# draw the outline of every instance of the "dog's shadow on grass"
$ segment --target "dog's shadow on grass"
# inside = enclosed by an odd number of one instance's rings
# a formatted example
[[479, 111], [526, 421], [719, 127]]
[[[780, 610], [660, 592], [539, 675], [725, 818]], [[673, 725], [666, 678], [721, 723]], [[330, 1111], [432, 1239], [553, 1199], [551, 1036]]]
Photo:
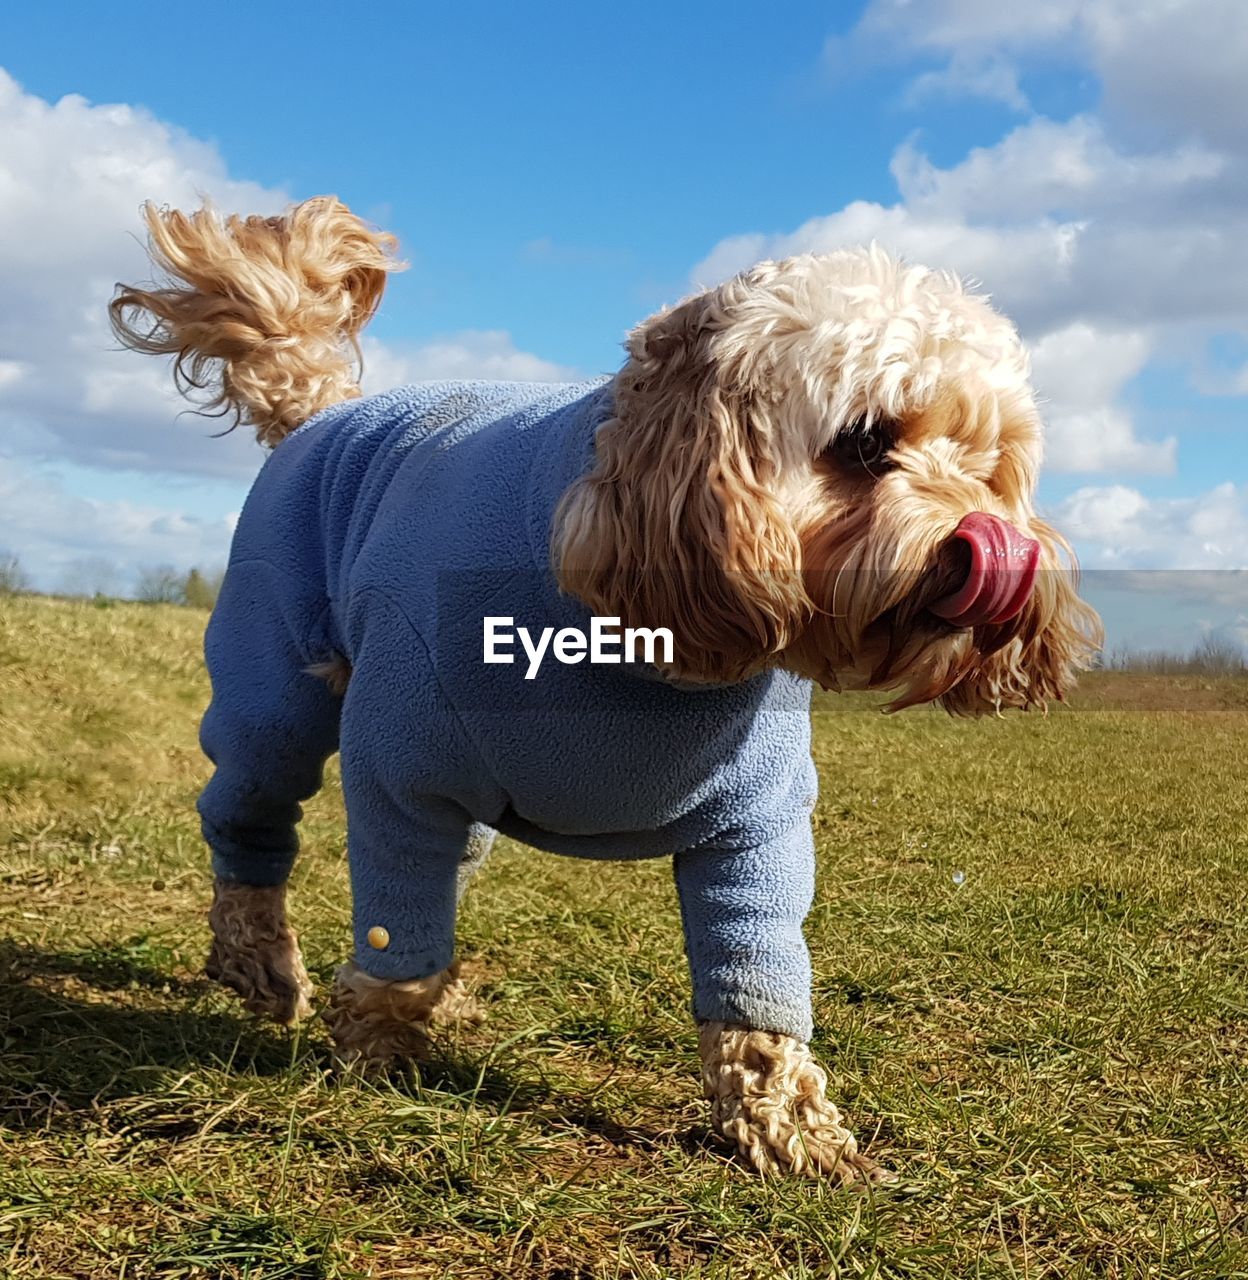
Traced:
[[675, 1135], [655, 1127], [620, 1124], [596, 1098], [596, 1090], [587, 1095], [583, 1091], [558, 1087], [542, 1079], [519, 1080], [486, 1060], [475, 1051], [448, 1054], [420, 1066], [420, 1081], [426, 1087], [462, 1097], [467, 1095], [501, 1111], [525, 1113], [543, 1129], [563, 1135], [575, 1129], [590, 1134], [621, 1154], [627, 1151], [655, 1148], [674, 1141], [685, 1151], [703, 1150], [715, 1142], [707, 1126], [696, 1126], [682, 1134]]
[[[331, 1066], [328, 1043], [315, 1032], [296, 1041], [294, 1034], [248, 1016], [207, 979], [172, 976], [132, 945], [53, 953], [9, 940], [0, 940], [0, 1125], [16, 1128], [44, 1127], [117, 1098], [165, 1091], [168, 1073], [197, 1068], [272, 1077], [292, 1070], [322, 1072]], [[657, 1132], [621, 1126], [591, 1098], [574, 1099], [544, 1079], [519, 1078], [492, 1061], [489, 1044], [462, 1043], [419, 1068], [419, 1087], [507, 1111], [523, 1111], [542, 1124], [545, 1117], [592, 1133], [617, 1148], [646, 1147], [663, 1140]], [[689, 1143], [700, 1147], [706, 1135], [688, 1134]]]
[[69, 1113], [113, 1098], [156, 1090], [163, 1072], [197, 1066], [236, 1070], [258, 1075], [276, 1075], [292, 1066], [291, 1038], [279, 1029], [212, 1007], [216, 1000], [207, 981], [175, 977], [137, 959], [133, 948], [94, 948], [82, 951], [48, 952], [12, 941], [0, 940], [0, 1123], [19, 1128], [45, 1124], [59, 1113]]

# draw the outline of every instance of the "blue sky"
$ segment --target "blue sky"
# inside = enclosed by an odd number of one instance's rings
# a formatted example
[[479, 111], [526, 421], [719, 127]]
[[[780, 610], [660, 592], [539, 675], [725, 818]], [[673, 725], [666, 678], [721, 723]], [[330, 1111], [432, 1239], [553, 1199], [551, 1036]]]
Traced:
[[[606, 9], [547, 4], [372, 5], [357, 19], [339, 4], [185, 6], [64, 4], [5, 7], [0, 33], [0, 293], [13, 301], [0, 321], [0, 546], [18, 554], [43, 587], [82, 584], [93, 574], [124, 587], [139, 564], [219, 562], [258, 455], [241, 440], [205, 441], [206, 426], [178, 413], [154, 369], [109, 348], [101, 308], [112, 280], [143, 274], [135, 237], [142, 198], [187, 205], [205, 191], [225, 207], [265, 211], [328, 190], [399, 235], [411, 270], [393, 280], [369, 348], [373, 383], [444, 374], [550, 377], [615, 369], [624, 330], [653, 309], [758, 258], [875, 237], [913, 258], [976, 278], [1018, 322], [1035, 353], [1037, 384], [1049, 403], [1049, 460], [1040, 497], [1093, 568], [1238, 571], [1248, 566], [1248, 487], [1242, 442], [1248, 404], [1248, 157], [1248, 7], [1239, 0], [1052, 0], [1044, 6], [1006, 6], [981, 0], [874, 0], [856, 4], [790, 4], [768, 14], [743, 2]], [[1248, 606], [1226, 576], [1216, 592], [1139, 589], [1136, 609], [1111, 608], [1116, 640], [1181, 644], [1208, 626], [1248, 636]]]

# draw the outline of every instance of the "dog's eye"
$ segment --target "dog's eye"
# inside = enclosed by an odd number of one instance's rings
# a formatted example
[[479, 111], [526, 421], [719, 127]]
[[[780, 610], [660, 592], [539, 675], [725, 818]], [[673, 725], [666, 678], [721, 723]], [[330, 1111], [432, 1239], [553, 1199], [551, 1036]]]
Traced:
[[887, 456], [894, 447], [894, 435], [889, 423], [877, 420], [869, 423], [864, 419], [841, 428], [823, 455], [845, 468], [877, 474], [893, 465]]

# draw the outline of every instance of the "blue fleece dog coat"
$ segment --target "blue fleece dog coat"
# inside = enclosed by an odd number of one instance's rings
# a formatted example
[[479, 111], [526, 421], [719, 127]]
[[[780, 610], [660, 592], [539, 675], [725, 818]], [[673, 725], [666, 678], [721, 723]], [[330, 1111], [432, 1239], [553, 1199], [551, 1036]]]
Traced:
[[[283, 441], [266, 462], [244, 506], [205, 645], [214, 694], [200, 736], [216, 770], [198, 805], [218, 876], [252, 886], [284, 883], [295, 857], [300, 803], [319, 789], [325, 759], [340, 748], [354, 908], [355, 960], [367, 973], [386, 980], [426, 977], [451, 963], [458, 887], [498, 830], [553, 853], [594, 858], [673, 856], [698, 1019], [734, 1022], [810, 1038], [810, 964], [800, 928], [813, 896], [812, 808], [817, 784], [809, 749], [809, 683], [774, 671], [731, 686], [676, 686], [643, 666], [545, 662], [531, 681], [520, 644], [513, 665], [484, 663], [484, 617], [510, 617], [536, 636], [544, 627], [590, 629], [587, 609], [557, 589], [549, 563], [552, 516], [561, 494], [592, 465], [594, 432], [610, 411], [608, 383], [573, 384], [440, 383], [409, 387], [328, 408]], [[345, 699], [304, 669], [338, 655], [353, 666]], [[377, 925], [389, 935], [383, 948], [369, 944]]]

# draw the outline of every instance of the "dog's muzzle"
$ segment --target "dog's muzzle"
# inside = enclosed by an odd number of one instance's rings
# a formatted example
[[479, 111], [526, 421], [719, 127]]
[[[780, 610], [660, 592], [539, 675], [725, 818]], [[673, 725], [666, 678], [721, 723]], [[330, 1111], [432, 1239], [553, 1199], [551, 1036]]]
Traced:
[[973, 512], [962, 519], [943, 550], [957, 557], [960, 565], [965, 565], [965, 577], [960, 587], [928, 605], [929, 611], [956, 627], [968, 628], [986, 624], [1001, 624], [1016, 616], [1025, 606], [1033, 591], [1041, 550], [1039, 542], [1022, 534], [1006, 521], [984, 512]]

